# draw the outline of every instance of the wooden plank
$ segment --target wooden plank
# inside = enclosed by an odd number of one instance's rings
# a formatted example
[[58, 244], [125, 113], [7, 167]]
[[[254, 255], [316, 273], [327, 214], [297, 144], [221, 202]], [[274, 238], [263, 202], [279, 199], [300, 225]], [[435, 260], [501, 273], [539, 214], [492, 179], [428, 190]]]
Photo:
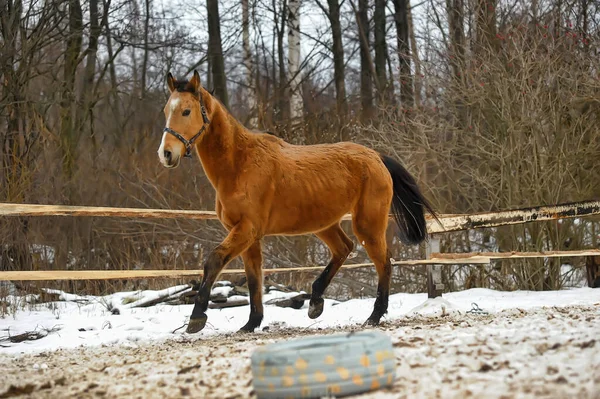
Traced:
[[216, 212], [212, 211], [182, 210], [156, 209], [130, 208], [98, 207], [57, 205], [21, 204], [7, 203], [0, 203], [0, 216], [82, 216], [138, 218], [174, 218], [197, 219], [216, 219]]
[[[0, 272], [0, 281], [20, 280], [24, 281], [47, 280], [101, 280], [147, 278], [176, 278], [193, 276], [197, 277], [203, 274], [202, 270], [96, 270], [74, 271], [56, 270], [52, 271], [8, 271]], [[470, 253], [432, 253], [429, 259], [393, 261], [392, 265], [421, 265], [488, 264], [495, 259], [541, 258], [550, 257], [579, 257], [600, 256], [600, 250], [592, 249], [593, 250], [569, 251], [533, 252], [516, 252], [502, 253], [492, 252]], [[302, 267], [263, 269], [264, 275], [287, 272], [307, 272], [323, 270], [324, 266], [307, 266]], [[354, 269], [368, 267], [372, 267], [374, 263], [361, 263], [359, 264], [345, 264], [342, 269]], [[224, 269], [222, 274], [244, 274], [244, 269]]]
[[[203, 275], [203, 270], [111, 270], [109, 271], [101, 270], [69, 271], [57, 270], [52, 271], [8, 271], [0, 272], [0, 281], [28, 281], [55, 280], [100, 280], [123, 279], [150, 278], [175, 278], [193, 276], [197, 277]], [[399, 261], [393, 261], [392, 265], [424, 265], [432, 262], [444, 264], [489, 264], [491, 259], [483, 257], [473, 257], [466, 259], [444, 259], [430, 260], [426, 259]], [[263, 275], [287, 272], [301, 272], [322, 271], [325, 266], [308, 266], [306, 267], [278, 268], [272, 269], [263, 269]], [[361, 263], [343, 265], [343, 269], [354, 269], [374, 266], [374, 263]], [[245, 274], [243, 269], [224, 269], [221, 274]]]
[[[445, 214], [439, 215], [440, 223], [433, 219], [430, 215], [426, 215], [428, 232], [431, 234], [436, 233], [457, 231], [480, 228], [485, 228], [542, 221], [598, 215], [600, 215], [600, 201], [587, 201], [551, 206], [543, 206], [496, 212], [481, 213], [468, 215]], [[0, 216], [68, 216], [146, 218], [178, 218], [207, 220], [216, 219], [216, 213], [212, 211], [154, 209], [99, 207], [2, 203], [0, 203]], [[346, 214], [342, 220], [351, 220], [351, 214]]]
[[596, 249], [590, 249], [586, 250], [549, 251], [545, 252], [520, 252], [516, 251], [508, 252], [486, 252], [464, 253], [432, 253], [432, 258], [445, 259], [465, 259], [477, 257], [483, 257], [491, 259], [509, 259], [532, 258], [568, 257], [577, 257], [600, 256], [600, 250]]
[[549, 206], [542, 206], [495, 212], [491, 212], [467, 215], [449, 216], [444, 216], [440, 217], [443, 226], [433, 221], [428, 215], [428, 232], [431, 234], [435, 233], [494, 227], [535, 222], [596, 215], [600, 215], [600, 200], [588, 201]]

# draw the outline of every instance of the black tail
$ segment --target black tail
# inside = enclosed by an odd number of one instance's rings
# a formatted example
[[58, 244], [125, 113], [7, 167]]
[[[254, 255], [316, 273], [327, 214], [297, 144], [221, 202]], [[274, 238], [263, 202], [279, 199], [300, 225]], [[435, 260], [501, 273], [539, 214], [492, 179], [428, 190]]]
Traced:
[[385, 155], [381, 155], [382, 160], [391, 175], [393, 182], [393, 188], [392, 213], [400, 231], [399, 236], [402, 242], [406, 244], [418, 244], [427, 239], [426, 221], [424, 215], [424, 207], [439, 221], [435, 212], [420, 191], [415, 180], [405, 168], [397, 161]]

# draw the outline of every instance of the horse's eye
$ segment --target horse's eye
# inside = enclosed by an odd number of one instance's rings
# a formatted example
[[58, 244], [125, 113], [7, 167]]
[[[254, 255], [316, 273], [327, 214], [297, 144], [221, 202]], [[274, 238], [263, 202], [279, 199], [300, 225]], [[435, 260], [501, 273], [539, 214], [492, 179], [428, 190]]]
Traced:
[[190, 115], [191, 111], [190, 109], [187, 109], [183, 111], [183, 116], [187, 116]]

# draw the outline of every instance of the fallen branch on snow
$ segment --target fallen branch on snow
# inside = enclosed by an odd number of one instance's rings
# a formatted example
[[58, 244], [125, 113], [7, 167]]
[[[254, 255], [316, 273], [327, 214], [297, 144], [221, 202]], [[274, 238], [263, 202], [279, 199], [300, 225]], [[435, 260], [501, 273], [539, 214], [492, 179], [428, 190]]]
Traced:
[[10, 335], [6, 337], [0, 339], [0, 342], [5, 342], [18, 343], [26, 341], [30, 341], [42, 339], [51, 333], [56, 332], [61, 330], [61, 327], [56, 326], [49, 329], [43, 328], [38, 331], [34, 330], [35, 331], [28, 331], [20, 334], [14, 335]]

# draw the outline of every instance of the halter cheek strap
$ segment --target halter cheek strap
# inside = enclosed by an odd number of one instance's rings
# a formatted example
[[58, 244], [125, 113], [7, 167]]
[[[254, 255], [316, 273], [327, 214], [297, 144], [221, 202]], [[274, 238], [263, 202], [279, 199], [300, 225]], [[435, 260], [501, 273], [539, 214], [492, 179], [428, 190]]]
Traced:
[[203, 120], [203, 125], [199, 131], [189, 140], [185, 139], [182, 135], [172, 129], [168, 127], [164, 127], [164, 132], [170, 133], [182, 142], [186, 148], [185, 158], [191, 158], [191, 154], [192, 146], [196, 139], [203, 133], [206, 128], [210, 123], [210, 120], [208, 119], [203, 99], [200, 93], [200, 99], [201, 113]]

